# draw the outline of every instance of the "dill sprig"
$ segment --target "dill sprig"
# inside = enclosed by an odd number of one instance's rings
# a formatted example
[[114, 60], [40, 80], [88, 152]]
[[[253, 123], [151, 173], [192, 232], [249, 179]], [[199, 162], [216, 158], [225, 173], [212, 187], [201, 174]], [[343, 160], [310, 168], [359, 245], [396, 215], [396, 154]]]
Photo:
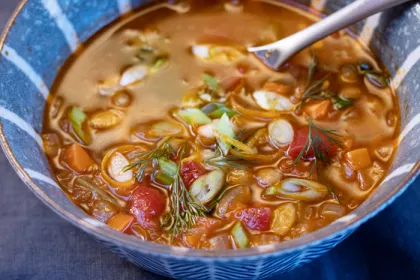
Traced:
[[134, 162], [126, 166], [123, 170], [124, 172], [132, 169], [136, 169], [136, 173], [135, 175], [138, 182], [142, 182], [144, 178], [146, 169], [151, 165], [153, 170], [152, 172], [152, 176], [156, 173], [158, 166], [158, 159], [162, 157], [165, 158], [169, 158], [171, 154], [175, 154], [175, 152], [171, 146], [168, 142], [168, 139], [159, 145], [154, 149], [150, 151], [141, 152], [136, 154]]
[[[342, 143], [340, 139], [340, 135], [336, 133], [336, 130], [330, 130], [324, 129], [318, 126], [308, 117], [308, 129], [309, 127], [308, 137], [304, 146], [295, 160], [293, 165], [297, 165], [304, 155], [308, 153], [310, 150], [314, 150], [314, 165], [313, 163], [310, 173], [311, 177], [315, 168], [319, 171], [319, 163], [325, 165], [331, 162], [332, 152], [330, 148], [332, 144], [333, 145], [342, 148]], [[327, 145], [328, 142], [331, 145]]]
[[197, 220], [200, 216], [205, 216], [206, 213], [211, 211], [203, 205], [196, 202], [190, 194], [180, 174], [181, 166], [185, 151], [186, 145], [185, 143], [180, 153], [180, 157], [177, 169], [177, 173], [172, 184], [170, 197], [171, 209], [169, 214], [170, 218], [170, 223], [167, 229], [168, 233], [170, 234], [172, 239], [177, 235], [184, 232], [192, 227], [196, 224]]
[[311, 55], [312, 53], [312, 59], [309, 65], [308, 70], [307, 86], [300, 102], [297, 108], [300, 111], [305, 102], [310, 99], [323, 100], [328, 99], [331, 97], [330, 96], [323, 94], [323, 86], [324, 82], [328, 79], [330, 75], [328, 74], [322, 78], [318, 80], [314, 80], [314, 77], [318, 67], [318, 62], [316, 58], [315, 54], [312, 50]]
[[222, 156], [221, 152], [218, 149], [213, 156], [203, 161], [203, 165], [204, 164], [215, 167], [226, 173], [228, 172], [228, 169], [232, 169], [247, 170], [249, 167], [244, 163], [250, 163], [250, 161], [245, 160], [241, 157], [232, 155]]

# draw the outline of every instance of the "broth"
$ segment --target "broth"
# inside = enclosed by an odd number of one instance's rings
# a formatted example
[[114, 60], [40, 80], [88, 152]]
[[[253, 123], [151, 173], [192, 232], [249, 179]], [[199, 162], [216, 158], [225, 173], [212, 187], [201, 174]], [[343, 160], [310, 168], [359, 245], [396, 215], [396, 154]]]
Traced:
[[66, 62], [53, 87], [45, 111], [43, 130], [44, 147], [57, 180], [72, 200], [90, 215], [115, 229], [153, 242], [212, 250], [241, 248], [285, 241], [316, 230], [347, 214], [367, 199], [384, 177], [391, 163], [399, 130], [399, 109], [396, 94], [389, 85], [387, 73], [371, 52], [343, 30], [298, 53], [277, 71], [270, 70], [246, 51], [246, 47], [272, 42], [294, 33], [312, 24], [317, 18], [308, 12], [276, 2], [244, 1], [234, 4], [217, 1], [193, 1], [188, 4], [155, 4], [121, 19], [97, 34]]

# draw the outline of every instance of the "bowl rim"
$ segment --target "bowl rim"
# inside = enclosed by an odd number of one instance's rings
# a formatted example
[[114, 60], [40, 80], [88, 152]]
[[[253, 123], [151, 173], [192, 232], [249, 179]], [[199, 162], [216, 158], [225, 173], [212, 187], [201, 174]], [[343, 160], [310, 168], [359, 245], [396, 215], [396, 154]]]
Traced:
[[[135, 251], [150, 255], [164, 255], [168, 257], [180, 258], [194, 260], [216, 260], [220, 261], [225, 260], [243, 260], [243, 258], [255, 258], [265, 255], [279, 255], [286, 254], [297, 251], [320, 244], [326, 240], [332, 239], [352, 232], [363, 223], [376, 215], [385, 208], [404, 192], [420, 173], [420, 161], [417, 161], [409, 172], [393, 190], [374, 204], [370, 203], [366, 206], [366, 210], [348, 221], [338, 223], [334, 222], [318, 230], [295, 239], [275, 244], [256, 247], [238, 250], [232, 250], [212, 251], [186, 248], [166, 245], [140, 240], [136, 237], [128, 235], [109, 229], [105, 226], [100, 228], [84, 219], [79, 218], [74, 214], [69, 211], [65, 210], [62, 206], [51, 199], [46, 194], [25, 171], [14, 155], [5, 135], [2, 122], [0, 122], [0, 144], [8, 160], [15, 171], [21, 179], [36, 196], [46, 205], [64, 219], [68, 221], [75, 226], [103, 241]], [[8, 21], [0, 37], [0, 50], [2, 50], [12, 26], [18, 16], [29, 0], [21, 0], [17, 7]]]

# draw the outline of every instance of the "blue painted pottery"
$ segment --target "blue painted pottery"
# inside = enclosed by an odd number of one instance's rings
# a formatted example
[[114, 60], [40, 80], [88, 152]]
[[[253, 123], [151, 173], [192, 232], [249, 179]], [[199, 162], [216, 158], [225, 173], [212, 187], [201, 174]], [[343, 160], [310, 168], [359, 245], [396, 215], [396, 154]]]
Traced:
[[[22, 2], [9, 24], [0, 42], [0, 134], [2, 148], [15, 170], [32, 191], [47, 205], [65, 219], [86, 232], [112, 250], [143, 268], [165, 276], [182, 279], [260, 279], [299, 267], [332, 248], [357, 229], [360, 225], [380, 212], [403, 192], [419, 173], [420, 143], [420, 100], [418, 96], [420, 81], [420, 4], [416, 1], [374, 16], [350, 28], [364, 43], [368, 44], [389, 70], [392, 77], [392, 82], [399, 94], [401, 111], [401, 134], [399, 147], [389, 174], [373, 195], [359, 207], [348, 215], [315, 232], [287, 242], [255, 248], [232, 251], [207, 251], [168, 246], [151, 243], [118, 232], [91, 218], [71, 201], [55, 182], [42, 148], [40, 133], [42, 127], [43, 109], [51, 86], [60, 68], [71, 54], [97, 31], [123, 14], [148, 2], [139, 0], [27, 0]], [[348, 0], [312, 0], [296, 1], [329, 14], [352, 2]]]

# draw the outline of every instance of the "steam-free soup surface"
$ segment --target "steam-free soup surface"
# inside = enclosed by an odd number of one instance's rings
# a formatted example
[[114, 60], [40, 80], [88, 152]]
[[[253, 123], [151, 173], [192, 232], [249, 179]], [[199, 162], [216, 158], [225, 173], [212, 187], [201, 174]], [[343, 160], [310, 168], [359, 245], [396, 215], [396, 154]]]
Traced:
[[369, 51], [343, 31], [330, 36], [299, 53], [277, 71], [269, 69], [246, 51], [246, 47], [272, 42], [294, 33], [312, 24], [316, 18], [307, 12], [273, 2], [243, 1], [235, 4], [218, 1], [194, 1], [189, 4], [159, 4], [131, 14], [102, 31], [70, 58], [53, 87], [45, 113], [43, 133], [44, 146], [58, 181], [72, 200], [91, 216], [117, 230], [150, 241], [172, 245], [215, 250], [244, 248], [285, 241], [316, 230], [347, 214], [367, 199], [384, 177], [390, 165], [395, 148], [394, 141], [399, 131], [399, 114], [396, 96], [389, 84], [387, 73]]

